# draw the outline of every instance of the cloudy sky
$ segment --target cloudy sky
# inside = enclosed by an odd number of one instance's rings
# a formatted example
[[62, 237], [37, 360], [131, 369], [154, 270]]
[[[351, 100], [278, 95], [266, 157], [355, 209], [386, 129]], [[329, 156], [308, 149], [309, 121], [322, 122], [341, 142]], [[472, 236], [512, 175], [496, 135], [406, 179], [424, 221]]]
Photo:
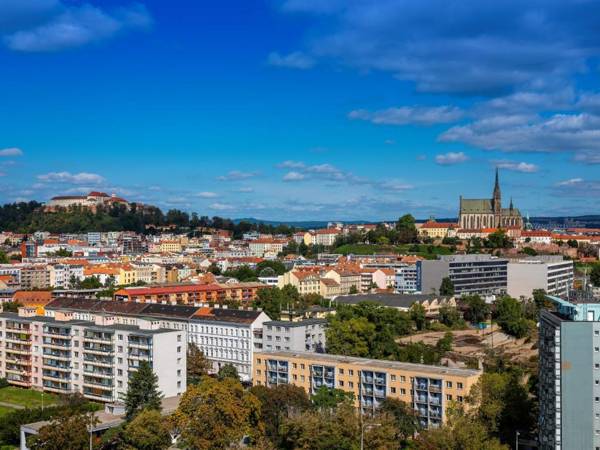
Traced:
[[46, 202], [51, 196], [101, 190], [135, 200], [212, 215], [286, 220], [343, 219], [391, 219], [409, 211], [420, 218], [456, 216], [458, 196], [485, 197], [491, 194], [494, 167], [500, 167], [503, 191], [525, 214], [548, 215], [600, 213], [600, 4], [591, 0], [556, 1], [348, 0], [288, 0], [148, 1], [4, 0], [0, 2], [0, 202], [33, 199]]

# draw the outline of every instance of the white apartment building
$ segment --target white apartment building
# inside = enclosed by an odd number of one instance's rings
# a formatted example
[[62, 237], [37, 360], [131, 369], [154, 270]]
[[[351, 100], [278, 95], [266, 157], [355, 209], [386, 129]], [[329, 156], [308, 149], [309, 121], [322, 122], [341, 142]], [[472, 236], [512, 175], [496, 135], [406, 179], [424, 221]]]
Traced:
[[0, 344], [0, 375], [15, 385], [62, 394], [79, 393], [92, 400], [106, 402], [118, 401], [127, 392], [129, 376], [139, 368], [140, 361], [145, 360], [149, 362], [158, 378], [158, 388], [165, 397], [177, 396], [186, 391], [186, 363], [187, 341], [185, 331], [160, 329], [157, 321], [148, 320], [140, 321], [138, 326], [128, 326], [115, 323], [114, 316], [102, 315], [95, 317], [95, 321], [76, 320], [71, 312], [56, 312], [54, 317], [36, 316], [34, 309], [23, 308], [18, 313], [0, 313], [0, 332], [2, 336]]
[[69, 289], [70, 285], [71, 277], [79, 281], [84, 280], [84, 270], [83, 265], [59, 264], [48, 265], [50, 280], [50, 286], [61, 289]]
[[406, 265], [402, 267], [396, 269], [395, 288], [395, 292], [401, 294], [408, 294], [417, 292], [417, 283], [418, 279], [417, 270], [417, 266], [413, 264], [414, 265]]
[[548, 294], [561, 297], [567, 295], [569, 289], [572, 289], [574, 280], [574, 270], [573, 261], [569, 260], [563, 260], [562, 256], [558, 255], [540, 255], [509, 261], [507, 268], [507, 294], [515, 298], [521, 297], [530, 298], [534, 289], [544, 289]]
[[253, 352], [262, 349], [262, 327], [264, 322], [271, 320], [266, 313], [259, 311], [177, 305], [142, 303], [130, 303], [96, 300], [58, 298], [45, 306], [46, 316], [52, 317], [63, 312], [71, 312], [76, 320], [92, 321], [107, 314], [113, 317], [116, 324], [123, 326], [138, 326], [146, 320], [152, 320], [159, 328], [186, 332], [188, 341], [197, 345], [212, 364], [212, 372], [216, 373], [225, 364], [231, 364], [237, 369], [242, 381], [249, 381], [252, 372]]

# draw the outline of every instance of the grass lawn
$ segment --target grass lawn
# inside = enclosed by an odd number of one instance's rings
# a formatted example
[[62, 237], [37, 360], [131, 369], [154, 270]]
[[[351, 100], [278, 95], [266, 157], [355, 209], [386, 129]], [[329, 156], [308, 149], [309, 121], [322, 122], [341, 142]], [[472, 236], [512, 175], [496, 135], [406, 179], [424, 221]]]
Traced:
[[0, 418], [6, 414], [10, 413], [11, 412], [15, 410], [12, 408], [7, 407], [3, 406], [0, 405]]
[[[41, 392], [29, 389], [11, 386], [0, 389], [0, 401], [32, 408], [41, 407], [42, 403], [42, 394]], [[44, 393], [44, 405], [48, 405], [48, 406], [57, 402], [57, 396], [49, 393]]]

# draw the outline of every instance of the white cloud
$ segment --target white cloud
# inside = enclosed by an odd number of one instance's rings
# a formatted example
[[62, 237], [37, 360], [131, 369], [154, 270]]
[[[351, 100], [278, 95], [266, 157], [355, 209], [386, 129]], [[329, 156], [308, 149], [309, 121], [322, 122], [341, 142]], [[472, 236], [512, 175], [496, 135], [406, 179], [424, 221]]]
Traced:
[[298, 69], [308, 69], [312, 68], [316, 64], [313, 58], [301, 52], [293, 52], [286, 55], [281, 54], [277, 52], [273, 52], [269, 54], [267, 61], [272, 66], [289, 68]]
[[218, 194], [214, 192], [204, 191], [205, 192], [200, 192], [195, 195], [196, 197], [208, 199], [209, 198], [214, 198], [218, 197]]
[[93, 173], [82, 172], [74, 174], [66, 171], [61, 172], [51, 172], [46, 174], [38, 175], [37, 179], [43, 182], [53, 182], [75, 184], [83, 184], [88, 183], [97, 185], [102, 183], [106, 180], [100, 175]]
[[22, 29], [8, 35], [4, 39], [6, 45], [12, 50], [27, 52], [46, 52], [78, 47], [110, 38], [123, 30], [147, 27], [153, 22], [144, 5], [138, 4], [117, 9], [110, 13], [86, 3], [80, 6], [72, 6], [61, 3], [57, 9], [57, 14], [48, 18], [46, 22], [30, 28]]
[[425, 126], [437, 124], [454, 122], [460, 119], [463, 115], [462, 109], [452, 106], [439, 106], [435, 107], [423, 106], [402, 106], [404, 107], [391, 108], [375, 111], [370, 111], [362, 109], [352, 111], [347, 115], [350, 119], [370, 121], [375, 124], [398, 125], [420, 125]]
[[535, 164], [523, 162], [519, 162], [506, 160], [496, 160], [491, 162], [497, 167], [501, 169], [509, 170], [514, 171], [525, 173], [534, 173], [539, 171], [539, 167]]
[[222, 181], [234, 181], [243, 180], [259, 176], [258, 172], [246, 172], [235, 170], [229, 172], [225, 175], [217, 177], [217, 180]]
[[557, 186], [562, 187], [566, 187], [578, 185], [584, 182], [585, 181], [581, 178], [570, 178], [572, 179], [565, 180], [557, 183]]
[[250, 193], [254, 192], [254, 189], [251, 187], [241, 187], [235, 192], [244, 193]]
[[23, 155], [23, 151], [19, 148], [15, 147], [8, 147], [10, 148], [5, 148], [0, 150], [0, 157], [10, 157], [21, 156]]
[[234, 209], [234, 207], [232, 205], [223, 203], [216, 202], [209, 205], [210, 210], [211, 209], [221, 211], [225, 211]]
[[299, 172], [293, 171], [291, 171], [284, 175], [283, 180], [283, 181], [290, 182], [301, 181], [305, 179], [306, 177], [305, 175]]
[[452, 165], [461, 163], [466, 162], [470, 158], [463, 152], [449, 152], [445, 154], [440, 154], [436, 155], [435, 160], [437, 164], [442, 165]]

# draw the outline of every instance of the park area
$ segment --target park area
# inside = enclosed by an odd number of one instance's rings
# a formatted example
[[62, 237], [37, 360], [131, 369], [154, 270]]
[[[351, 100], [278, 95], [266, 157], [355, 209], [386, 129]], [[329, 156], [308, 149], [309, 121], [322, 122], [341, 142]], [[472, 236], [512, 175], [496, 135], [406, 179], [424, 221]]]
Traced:
[[11, 386], [0, 388], [0, 417], [17, 409], [32, 408], [37, 408], [56, 405], [58, 397], [52, 394], [39, 392], [34, 390]]

